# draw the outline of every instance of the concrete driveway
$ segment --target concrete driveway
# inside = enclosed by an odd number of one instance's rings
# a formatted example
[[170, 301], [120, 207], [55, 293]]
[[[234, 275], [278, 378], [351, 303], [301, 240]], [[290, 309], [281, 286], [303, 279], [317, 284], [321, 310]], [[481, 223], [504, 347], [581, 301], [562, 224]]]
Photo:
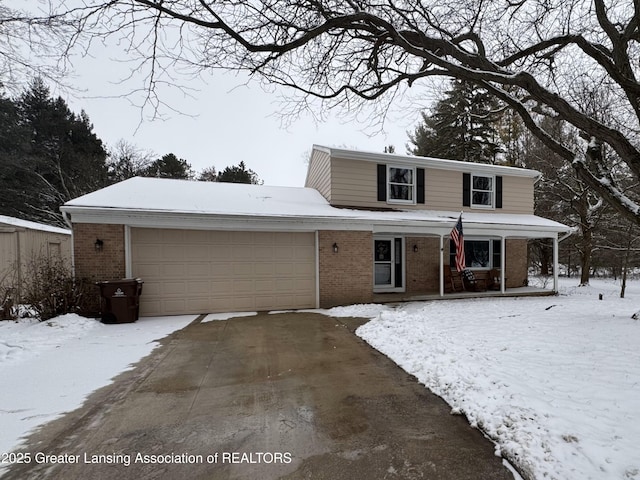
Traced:
[[450, 408], [411, 377], [352, 333], [364, 319], [338, 319], [310, 313], [284, 313], [193, 324], [163, 340], [163, 345], [112, 384], [93, 394], [84, 407], [50, 424], [31, 437], [24, 451], [30, 453], [31, 463], [13, 466], [3, 478], [126, 479], [352, 479], [510, 479], [514, 478], [495, 455], [493, 445], [461, 417], [450, 415]]

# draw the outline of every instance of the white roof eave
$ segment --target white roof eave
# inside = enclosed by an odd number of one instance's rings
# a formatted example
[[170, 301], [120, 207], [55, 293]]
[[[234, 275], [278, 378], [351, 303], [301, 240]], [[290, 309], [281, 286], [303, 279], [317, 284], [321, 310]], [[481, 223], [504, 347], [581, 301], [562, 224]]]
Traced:
[[[191, 212], [95, 207], [63, 206], [62, 211], [71, 216], [72, 223], [122, 224], [134, 227], [155, 228], [211, 229], [232, 230], [279, 230], [294, 231], [337, 230], [364, 230], [376, 233], [387, 232], [423, 235], [448, 235], [455, 223], [455, 219], [449, 219], [446, 214], [437, 219], [408, 218], [400, 212], [379, 212], [379, 217], [373, 212], [363, 212], [363, 216], [358, 216], [357, 211], [338, 209], [337, 215], [274, 215], [226, 214], [202, 212]], [[464, 224], [465, 235], [517, 236], [525, 238], [554, 237], [559, 233], [566, 233], [570, 228], [561, 224], [530, 215], [515, 216], [525, 220], [538, 219], [538, 224], [478, 221], [466, 220]], [[390, 213], [397, 214], [397, 218], [389, 218]], [[513, 219], [515, 215], [509, 215], [509, 219]]]
[[395, 162], [407, 165], [427, 168], [493, 174], [501, 174], [505, 175], [532, 178], [538, 178], [541, 176], [540, 172], [532, 169], [478, 163], [436, 158], [375, 152], [370, 152], [314, 145], [313, 148], [328, 154], [333, 158], [339, 158], [347, 160], [354, 160], [378, 163], [384, 163]]

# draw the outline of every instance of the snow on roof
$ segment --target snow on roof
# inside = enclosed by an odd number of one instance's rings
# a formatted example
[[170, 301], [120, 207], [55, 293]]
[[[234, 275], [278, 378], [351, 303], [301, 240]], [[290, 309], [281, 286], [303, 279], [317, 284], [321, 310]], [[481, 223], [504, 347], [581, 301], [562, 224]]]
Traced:
[[0, 215], [0, 225], [9, 225], [15, 227], [48, 232], [71, 235], [71, 231], [67, 229], [60, 228], [48, 225], [7, 216]]
[[110, 208], [149, 211], [235, 215], [309, 215], [326, 213], [327, 202], [316, 189], [301, 187], [281, 187], [258, 185], [135, 177], [67, 202], [64, 206], [77, 207]]
[[[443, 225], [454, 225], [461, 212], [414, 210], [375, 211], [334, 207], [315, 189], [304, 187], [286, 187], [135, 177], [69, 201], [62, 208], [62, 212], [97, 211], [124, 211], [140, 213], [151, 212], [173, 214], [194, 214], [288, 219], [330, 219], [392, 223], [401, 222], [426, 222]], [[463, 221], [474, 224], [542, 228], [562, 232], [569, 228], [556, 222], [532, 215], [464, 212]]]

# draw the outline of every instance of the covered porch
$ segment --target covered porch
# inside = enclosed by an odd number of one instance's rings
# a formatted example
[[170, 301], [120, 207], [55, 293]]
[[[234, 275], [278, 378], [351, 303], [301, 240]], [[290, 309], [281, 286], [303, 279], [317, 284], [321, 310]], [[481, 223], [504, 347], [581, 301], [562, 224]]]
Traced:
[[[417, 222], [400, 226], [395, 224], [393, 231], [387, 229], [388, 225], [376, 225], [373, 232], [375, 248], [379, 247], [376, 240], [394, 239], [397, 244], [395, 262], [406, 266], [401, 273], [396, 266], [396, 284], [391, 288], [378, 288], [378, 280], [374, 281], [373, 302], [413, 301], [441, 299], [552, 295], [558, 292], [558, 259], [559, 243], [571, 233], [567, 226], [532, 215], [522, 215], [464, 212], [462, 217], [465, 246], [466, 266], [479, 280], [477, 289], [472, 289], [463, 283], [455, 269], [455, 246], [449, 237], [458, 217], [454, 212], [449, 216], [439, 215], [437, 223], [432, 220], [421, 225]], [[553, 277], [549, 278], [543, 287], [532, 286], [528, 280], [527, 242], [531, 239], [551, 239], [553, 246]], [[378, 276], [378, 264], [381, 274], [384, 263], [375, 261], [374, 277]], [[457, 277], [458, 284], [454, 285], [451, 277]], [[402, 282], [397, 281], [401, 274], [405, 277]]]

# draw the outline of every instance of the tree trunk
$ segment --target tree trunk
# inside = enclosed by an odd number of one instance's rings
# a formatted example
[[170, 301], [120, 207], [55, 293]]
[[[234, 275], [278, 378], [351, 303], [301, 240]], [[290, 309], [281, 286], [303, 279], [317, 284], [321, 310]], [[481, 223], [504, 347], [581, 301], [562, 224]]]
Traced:
[[625, 294], [627, 273], [629, 262], [630, 253], [633, 240], [631, 233], [633, 228], [631, 226], [628, 231], [627, 240], [627, 247], [624, 258], [622, 266], [622, 278], [621, 285], [620, 298], [624, 298]]
[[581, 272], [580, 285], [583, 286], [589, 285], [590, 274], [592, 254], [592, 235], [590, 229], [583, 229], [583, 243], [581, 251]]

